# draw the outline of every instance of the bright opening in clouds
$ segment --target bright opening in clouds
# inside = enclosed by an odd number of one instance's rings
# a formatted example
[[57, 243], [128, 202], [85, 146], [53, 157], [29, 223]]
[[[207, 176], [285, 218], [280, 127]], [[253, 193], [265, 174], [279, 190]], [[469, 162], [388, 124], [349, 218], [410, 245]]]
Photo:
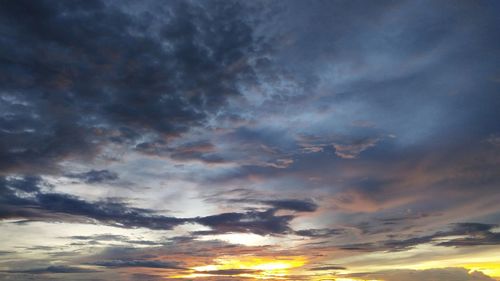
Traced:
[[500, 281], [500, 17], [500, 2], [491, 0], [421, 1], [266, 0], [244, 1], [222, 0], [122, 0], [0, 0], [0, 280], [187, 280], [205, 281], [254, 280], [355, 281]]

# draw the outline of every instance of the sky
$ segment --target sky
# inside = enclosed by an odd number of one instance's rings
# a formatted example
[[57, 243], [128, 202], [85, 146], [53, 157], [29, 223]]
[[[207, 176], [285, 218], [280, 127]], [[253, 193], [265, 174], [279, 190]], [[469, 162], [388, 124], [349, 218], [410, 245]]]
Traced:
[[0, 1], [0, 280], [254, 281], [259, 280], [324, 281], [500, 281], [500, 36], [500, 2], [492, 0], [341, 1], [335, 0], [176, 1], [84, 0], [48, 1]]

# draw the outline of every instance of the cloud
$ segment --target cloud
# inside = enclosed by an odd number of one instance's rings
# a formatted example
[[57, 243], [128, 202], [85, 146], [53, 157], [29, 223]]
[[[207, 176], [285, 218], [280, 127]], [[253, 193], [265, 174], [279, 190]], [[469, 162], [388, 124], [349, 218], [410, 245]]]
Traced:
[[[78, 261], [102, 263], [103, 279], [154, 279], [146, 273], [163, 271], [137, 265], [153, 261], [180, 262], [184, 267], [201, 266], [220, 256], [274, 256], [276, 251], [302, 255], [309, 263], [288, 279], [304, 280], [301, 270], [337, 270], [327, 262], [334, 258], [354, 272], [379, 256], [388, 261], [435, 262], [439, 259], [488, 254], [500, 245], [499, 227], [487, 224], [498, 221], [498, 128], [500, 101], [498, 97], [498, 3], [384, 1], [363, 3], [356, 1], [167, 1], [32, 1], [20, 0], [0, 2], [0, 217], [8, 253], [1, 256], [8, 268], [46, 269], [47, 258], [62, 264]], [[108, 246], [130, 250], [134, 254], [105, 257]], [[233, 279], [230, 272], [219, 271], [212, 280]], [[67, 237], [57, 232], [57, 224], [40, 222], [63, 222]], [[57, 255], [66, 245], [74, 256]], [[482, 224], [452, 224], [461, 221], [478, 221]], [[82, 183], [66, 185], [69, 178]], [[118, 188], [123, 183], [136, 189]], [[225, 239], [230, 242], [200, 240]], [[245, 247], [253, 243], [267, 246]]]
[[278, 159], [274, 162], [276, 163], [267, 163], [263, 165], [265, 166], [272, 167], [276, 168], [283, 169], [288, 167], [294, 163], [294, 160], [292, 159], [288, 159], [284, 158], [286, 159]]
[[97, 183], [101, 183], [105, 182], [114, 181], [118, 179], [119, 177], [117, 173], [107, 170], [90, 170], [90, 171], [82, 173], [72, 174], [67, 175], [68, 177], [73, 178], [79, 179], [85, 182], [90, 184]]
[[66, 237], [68, 238], [78, 240], [91, 240], [110, 241], [123, 241], [127, 239], [127, 237], [122, 235], [106, 234], [97, 234], [99, 235], [95, 235], [85, 236], [81, 235]]
[[472, 223], [463, 223], [455, 225], [455, 230], [451, 234], [464, 235], [469, 237], [456, 238], [443, 242], [436, 244], [440, 246], [457, 247], [477, 246], [488, 245], [500, 245], [500, 233], [491, 231], [497, 226], [490, 224]]
[[165, 279], [163, 276], [159, 275], [156, 275], [139, 273], [135, 273], [130, 276], [131, 278], [131, 280], [142, 281], [148, 281], [167, 280], [169, 279]]
[[[22, 218], [35, 220], [98, 223], [119, 227], [132, 228], [141, 227], [158, 230], [170, 230], [179, 225], [190, 223], [197, 223], [211, 228], [212, 230], [193, 233], [200, 235], [204, 234], [241, 233], [252, 233], [262, 235], [273, 235], [284, 234], [293, 232], [289, 225], [290, 221], [294, 219], [295, 215], [277, 215], [276, 212], [280, 210], [289, 210], [299, 212], [314, 212], [318, 207], [313, 201], [291, 200], [264, 200], [255, 202], [271, 206], [266, 211], [252, 210], [245, 212], [237, 212], [223, 213], [209, 216], [189, 218], [179, 218], [160, 215], [153, 210], [130, 207], [126, 203], [109, 200], [90, 202], [71, 195], [60, 193], [46, 193], [41, 191], [40, 187], [44, 182], [40, 179], [29, 178], [0, 178], [0, 208], [3, 219], [14, 218]], [[117, 239], [133, 243], [133, 241], [124, 240], [124, 237], [106, 235], [94, 237], [101, 240]], [[23, 197], [17, 194], [17, 189], [30, 190], [29, 196]], [[91, 239], [87, 236], [73, 236], [77, 239]]]
[[[53, 172], [56, 164], [65, 159], [93, 159], [108, 143], [135, 145], [142, 135], [152, 135], [159, 139], [175, 136], [204, 123], [208, 115], [224, 105], [228, 97], [239, 96], [241, 87], [256, 82], [252, 60], [262, 55], [264, 41], [254, 38], [253, 28], [247, 20], [248, 10], [244, 4], [235, 1], [200, 4], [182, 1], [173, 1], [166, 6], [158, 4], [152, 11], [134, 13], [114, 3], [93, 0], [65, 2], [55, 5], [50, 1], [31, 2], [27, 1], [3, 2], [0, 8], [2, 36], [3, 53], [1, 67], [2, 114], [0, 118], [0, 171], [32, 171]], [[149, 13], [160, 13], [163, 19], [152, 23]]]
[[157, 260], [111, 260], [107, 261], [99, 261], [91, 263], [91, 265], [95, 265], [105, 267], [111, 268], [134, 267], [156, 268], [167, 269], [183, 269], [178, 262], [169, 262]]
[[205, 200], [218, 203], [226, 202], [231, 204], [236, 203], [251, 204], [264, 205], [273, 208], [277, 210], [287, 210], [299, 212], [314, 212], [320, 207], [313, 200], [309, 199], [272, 199], [268, 200], [258, 199], [264, 195], [256, 193], [246, 189], [234, 189], [232, 190], [213, 194], [206, 196]]
[[61, 266], [49, 266], [45, 268], [37, 268], [21, 270], [15, 270], [3, 271], [1, 272], [9, 273], [13, 273], [34, 274], [64, 274], [83, 273], [87, 273], [100, 272], [95, 270], [90, 269], [77, 267]]
[[258, 270], [246, 269], [225, 269], [223, 270], [218, 270], [200, 271], [196, 271], [196, 273], [213, 275], [224, 276], [234, 276], [244, 274], [258, 274], [262, 271]]
[[402, 281], [400, 280], [409, 281], [431, 280], [448, 281], [494, 281], [496, 280], [478, 271], [470, 271], [464, 268], [443, 268], [441, 269], [413, 270], [393, 270], [368, 273], [354, 274], [349, 276], [367, 279], [378, 279], [386, 281]]
[[241, 198], [239, 199], [229, 199], [228, 202], [237, 203], [264, 204], [272, 208], [263, 211], [255, 210], [239, 213], [235, 212], [229, 213], [225, 213], [194, 219], [198, 223], [209, 227], [213, 230], [193, 232], [194, 234], [203, 235], [221, 234], [234, 232], [251, 233], [262, 235], [274, 235], [285, 234], [294, 232], [289, 225], [290, 221], [294, 219], [295, 215], [277, 215], [276, 212], [280, 210], [286, 210], [298, 212], [315, 212], [318, 207], [314, 202], [307, 200], [286, 199], [282, 200], [262, 200]]
[[298, 230], [293, 233], [300, 236], [303, 236], [317, 238], [323, 238], [328, 237], [345, 234], [347, 230], [343, 229], [339, 229], [333, 228], [332, 229], [328, 228], [325, 228], [321, 229], [308, 229]]
[[[96, 221], [101, 223], [123, 227], [145, 227], [153, 229], [171, 229], [177, 225], [185, 223], [187, 220], [157, 215], [151, 210], [130, 207], [126, 204], [108, 200], [93, 202], [89, 202], [67, 194], [55, 193], [45, 193], [40, 191], [40, 180], [34, 181], [30, 179], [2, 178], [0, 185], [0, 206], [1, 214], [3, 219], [12, 218], [21, 218], [46, 220], [51, 221], [84, 222], [92, 223]], [[30, 196], [22, 197], [16, 192], [19, 188], [26, 190], [29, 185]]]
[[265, 200], [260, 202], [271, 205], [273, 207], [277, 209], [284, 210], [288, 210], [302, 212], [313, 212], [317, 210], [318, 206], [318, 205], [311, 201], [297, 200]]
[[107, 234], [100, 234], [96, 235], [90, 235], [88, 236], [80, 235], [65, 237], [71, 239], [79, 241], [83, 241], [86, 243], [82, 243], [76, 242], [71, 245], [81, 244], [101, 244], [101, 242], [115, 242], [132, 244], [141, 245], [147, 245], [151, 246], [155, 245], [159, 245], [162, 243], [158, 242], [144, 239], [132, 239], [126, 236], [121, 235]]
[[243, 213], [226, 213], [210, 216], [202, 217], [195, 220], [198, 223], [209, 227], [213, 230], [210, 231], [194, 232], [200, 234], [219, 234], [235, 232], [244, 233], [252, 233], [261, 235], [278, 234], [285, 234], [291, 231], [289, 223], [295, 216], [287, 215], [279, 216], [275, 214], [276, 210], [271, 209], [266, 211], [251, 211]]
[[208, 164], [219, 163], [225, 163], [224, 159], [216, 153], [216, 146], [210, 142], [206, 141], [202, 141], [192, 142], [168, 146], [164, 141], [157, 141], [155, 142], [149, 142], [141, 143], [136, 146], [138, 150], [152, 155], [161, 156], [167, 156], [176, 161], [200, 161]]
[[[340, 246], [340, 248], [345, 250], [366, 251], [401, 251], [409, 249], [422, 244], [434, 244], [438, 246], [455, 247], [470, 246], [496, 245], [500, 244], [500, 233], [491, 232], [496, 225], [479, 223], [459, 223], [451, 225], [451, 230], [436, 232], [432, 234], [397, 240], [396, 238], [375, 242], [362, 243], [345, 245]], [[466, 236], [462, 238], [453, 238], [443, 242], [438, 242], [452, 236]]]
[[326, 266], [314, 267], [308, 270], [315, 271], [323, 271], [340, 270], [346, 270], [347, 268], [345, 267], [333, 265], [328, 265]]
[[335, 154], [340, 157], [346, 159], [353, 159], [358, 157], [361, 153], [369, 148], [373, 147], [379, 142], [379, 138], [365, 138], [367, 139], [362, 139], [354, 141], [347, 143], [334, 143], [332, 144], [335, 149]]

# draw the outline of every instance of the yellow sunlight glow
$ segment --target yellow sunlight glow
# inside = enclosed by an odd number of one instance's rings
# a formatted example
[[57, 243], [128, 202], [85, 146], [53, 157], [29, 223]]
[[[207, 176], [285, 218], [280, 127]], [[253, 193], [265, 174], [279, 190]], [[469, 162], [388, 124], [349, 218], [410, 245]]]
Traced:
[[479, 271], [483, 273], [492, 277], [496, 278], [500, 277], [500, 263], [494, 262], [480, 262], [476, 263], [464, 264], [463, 267], [469, 269], [467, 270], [475, 271]]
[[288, 256], [286, 257], [224, 257], [215, 259], [213, 264], [208, 265], [191, 267], [191, 272], [188, 274], [170, 277], [173, 278], [192, 278], [212, 276], [216, 276], [219, 274], [215, 271], [232, 270], [245, 270], [249, 272], [243, 272], [235, 275], [243, 277], [249, 277], [257, 279], [267, 279], [271, 278], [275, 279], [289, 275], [289, 270], [303, 266], [307, 261], [305, 257], [299, 256]]
[[318, 281], [383, 281], [385, 280], [371, 279], [358, 279], [350, 278], [332, 277], [313, 277], [313, 279], [311, 280]]

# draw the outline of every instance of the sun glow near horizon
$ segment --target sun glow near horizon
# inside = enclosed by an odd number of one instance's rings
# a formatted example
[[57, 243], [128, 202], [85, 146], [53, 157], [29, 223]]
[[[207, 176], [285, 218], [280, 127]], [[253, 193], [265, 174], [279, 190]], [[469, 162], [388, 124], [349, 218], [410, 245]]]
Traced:
[[[168, 277], [181, 279], [192, 278], [201, 278], [223, 276], [240, 277], [258, 279], [289, 280], [293, 276], [301, 276], [309, 280], [320, 281], [384, 281], [384, 279], [377, 279], [348, 276], [358, 271], [345, 270], [342, 274], [337, 275], [329, 270], [322, 272], [313, 273], [303, 266], [308, 264], [308, 259], [303, 256], [283, 256], [263, 257], [247, 256], [239, 257], [229, 256], [214, 259], [212, 264], [202, 265], [190, 267], [188, 271], [184, 274]], [[472, 262], [466, 265], [464, 264], [454, 264], [450, 263], [448, 267], [462, 267], [468, 269], [469, 273], [478, 272], [485, 274], [498, 279], [500, 276], [500, 264], [493, 262]], [[420, 264], [413, 267], [406, 267], [404, 268], [410, 270], [423, 271], [430, 269], [437, 268], [434, 264], [426, 266]]]
[[224, 275], [229, 276], [235, 276], [248, 277], [258, 279], [279, 279], [289, 275], [290, 271], [301, 267], [307, 263], [306, 257], [298, 256], [281, 256], [277, 257], [223, 257], [215, 259], [213, 264], [190, 267], [191, 272], [187, 274], [174, 276], [173, 278], [193, 278]]

